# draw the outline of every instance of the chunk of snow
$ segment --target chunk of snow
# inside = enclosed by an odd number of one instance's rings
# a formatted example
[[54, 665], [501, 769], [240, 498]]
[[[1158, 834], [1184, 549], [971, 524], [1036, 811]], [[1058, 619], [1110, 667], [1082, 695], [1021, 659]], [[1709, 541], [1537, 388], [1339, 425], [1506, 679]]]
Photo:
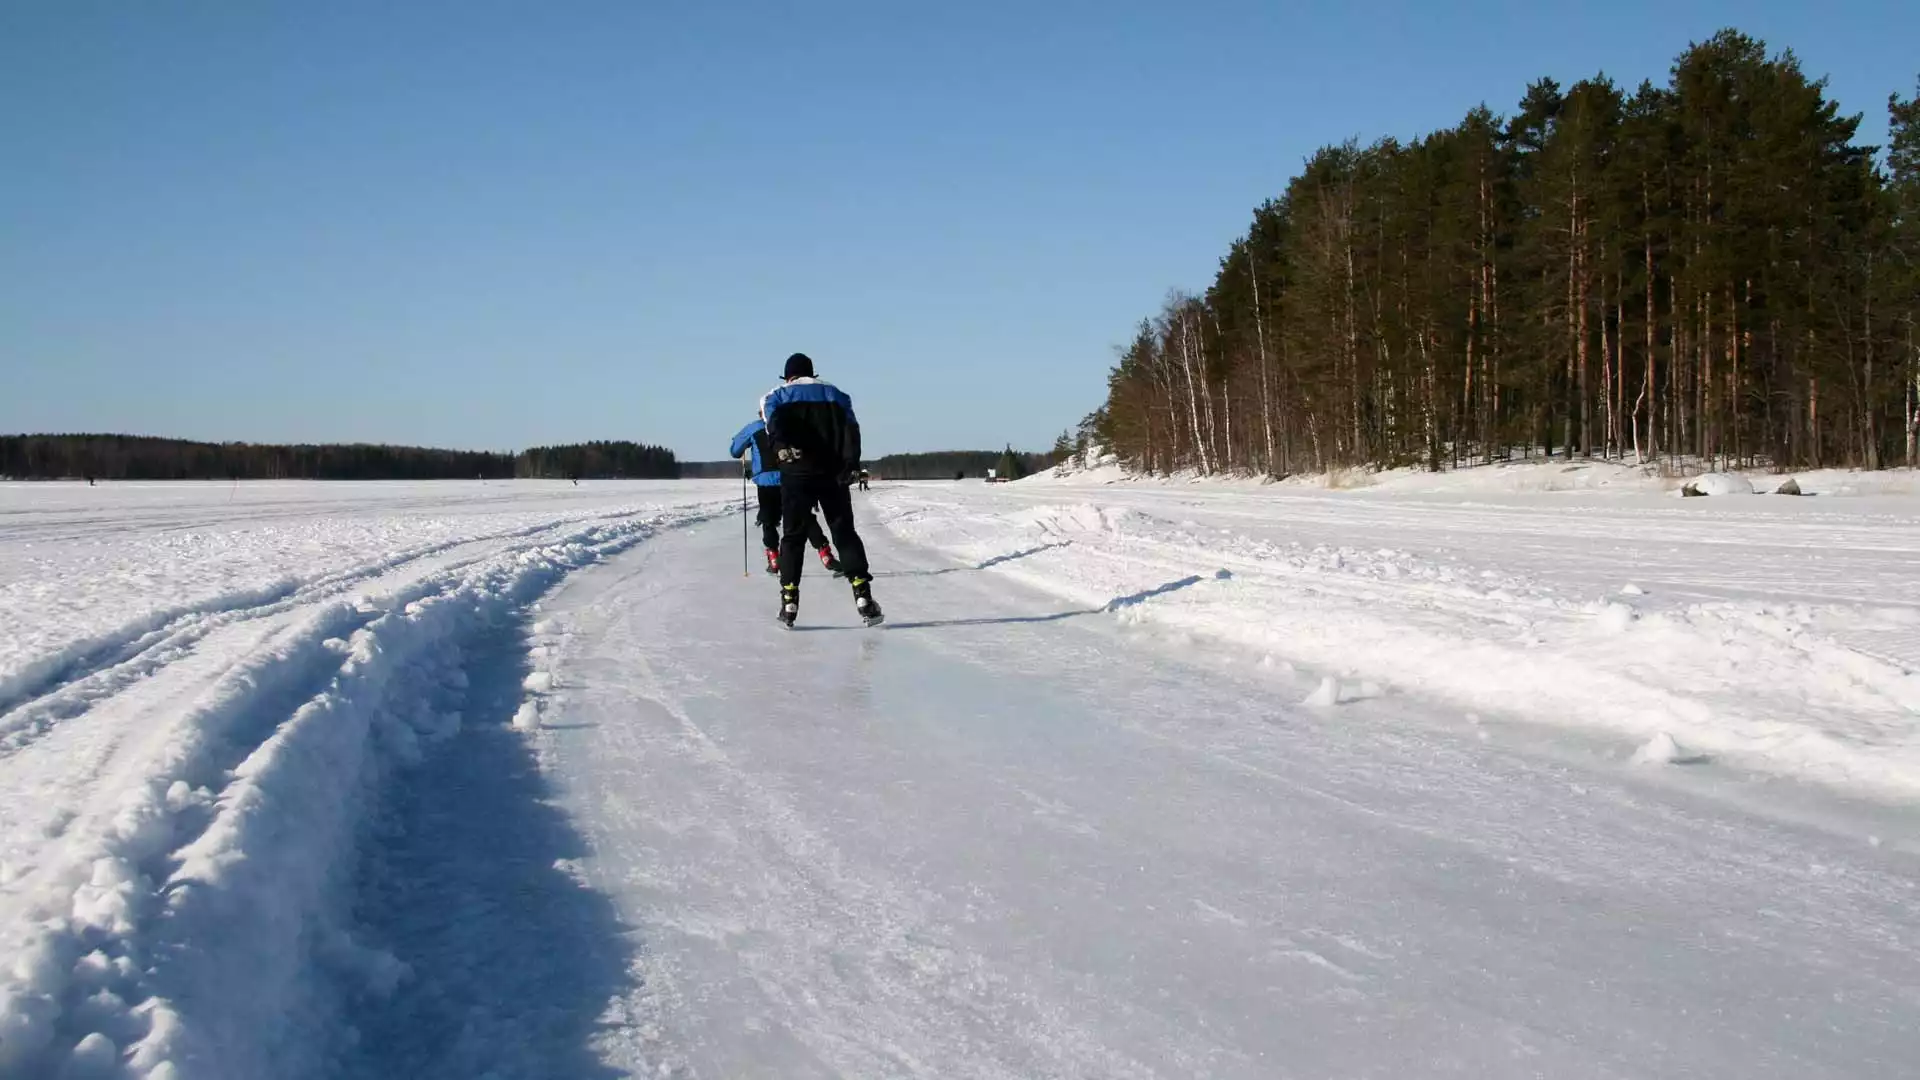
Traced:
[[513, 727], [520, 730], [532, 730], [538, 727], [540, 715], [537, 703], [532, 700], [527, 700], [520, 705], [513, 718], [512, 723]]
[[1634, 609], [1623, 603], [1611, 602], [1605, 604], [1599, 612], [1598, 624], [1604, 632], [1617, 634], [1626, 631], [1638, 616]]
[[523, 686], [527, 691], [535, 693], [546, 693], [551, 691], [553, 686], [553, 677], [550, 672], [536, 671], [526, 676], [523, 682]]
[[1315, 707], [1327, 707], [1381, 696], [1382, 691], [1378, 685], [1368, 681], [1346, 682], [1331, 676], [1324, 676], [1316, 689], [1303, 700], [1302, 704]]
[[1669, 733], [1661, 732], [1656, 734], [1638, 748], [1632, 757], [1636, 764], [1661, 765], [1672, 764], [1679, 765], [1702, 763], [1706, 760], [1705, 756], [1694, 752], [1682, 746]]
[[22, 1069], [51, 1044], [55, 1034], [54, 1022], [60, 1011], [58, 1003], [46, 994], [33, 992], [37, 988], [30, 985], [24, 991], [0, 989], [0, 1072], [10, 1076]]
[[1751, 495], [1755, 493], [1753, 485], [1749, 479], [1738, 473], [1706, 473], [1687, 484], [1682, 489], [1683, 494], [1694, 496], [1712, 496]]
[[1619, 591], [1622, 595], [1633, 596], [1642, 596], [1646, 595], [1646, 591], [1641, 587], [1633, 583], [1629, 583], [1622, 586]]
[[105, 1035], [96, 1032], [87, 1035], [79, 1041], [59, 1075], [64, 1080], [104, 1080], [116, 1074], [118, 1068], [119, 1048]]

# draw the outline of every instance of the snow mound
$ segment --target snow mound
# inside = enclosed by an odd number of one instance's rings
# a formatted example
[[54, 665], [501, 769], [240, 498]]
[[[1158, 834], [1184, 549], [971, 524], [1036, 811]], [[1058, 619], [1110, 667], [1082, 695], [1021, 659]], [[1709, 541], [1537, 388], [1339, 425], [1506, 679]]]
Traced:
[[1636, 749], [1632, 759], [1634, 763], [1645, 765], [1679, 765], [1698, 764], [1707, 761], [1706, 756], [1687, 749], [1666, 732], [1660, 732]]
[[528, 606], [568, 573], [639, 543], [660, 527], [718, 516], [712, 509], [603, 522], [498, 551], [358, 599], [315, 603], [270, 644], [227, 668], [192, 705], [153, 723], [148, 756], [135, 759], [40, 851], [31, 870], [10, 884], [0, 954], [0, 1077], [286, 1076], [285, 1064], [323, 1060], [339, 1037], [340, 995], [389, 995], [407, 977], [406, 967], [389, 953], [353, 940], [354, 913], [341, 887], [360, 865], [368, 831], [399, 776], [462, 731], [472, 665], [523, 639]]
[[1395, 692], [1553, 724], [1609, 730], [1630, 748], [1662, 729], [1693, 754], [1862, 794], [1910, 801], [1920, 794], [1920, 617], [1903, 598], [1915, 593], [1917, 512], [1895, 504], [1842, 505], [1838, 500], [1730, 499], [1675, 515], [1669, 495], [1620, 493], [1605, 503], [1552, 495], [1441, 501], [1424, 492], [1398, 496], [1288, 492], [1283, 481], [1253, 492], [1214, 488], [1142, 483], [1116, 489], [1047, 488], [1039, 499], [989, 490], [890, 493], [874, 503], [889, 531], [1087, 609], [1113, 612], [1121, 624], [1150, 619], [1158, 629], [1314, 673], [1291, 694], [1323, 709], [1354, 699], [1339, 684], [1319, 685], [1321, 672], [1391, 684]]
[[1638, 617], [1637, 612], [1627, 604], [1616, 602], [1608, 602], [1601, 606], [1598, 613], [1598, 624], [1604, 632], [1615, 634], [1625, 632]]
[[1303, 705], [1325, 708], [1382, 696], [1382, 689], [1375, 683], [1368, 681], [1344, 681], [1331, 676], [1325, 676], [1313, 692], [1301, 701]]
[[1722, 496], [1755, 494], [1755, 489], [1751, 480], [1740, 474], [1720, 472], [1706, 473], [1683, 486], [1682, 491], [1683, 496]]

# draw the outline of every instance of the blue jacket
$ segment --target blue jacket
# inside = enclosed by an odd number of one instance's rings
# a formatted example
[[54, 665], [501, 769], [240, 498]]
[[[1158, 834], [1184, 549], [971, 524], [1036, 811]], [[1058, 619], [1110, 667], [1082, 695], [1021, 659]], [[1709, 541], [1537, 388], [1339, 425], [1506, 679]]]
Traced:
[[729, 455], [737, 460], [743, 452], [750, 452], [754, 484], [761, 486], [780, 486], [782, 473], [776, 468], [770, 467], [770, 453], [765, 434], [766, 424], [757, 419], [743, 428], [733, 439]]

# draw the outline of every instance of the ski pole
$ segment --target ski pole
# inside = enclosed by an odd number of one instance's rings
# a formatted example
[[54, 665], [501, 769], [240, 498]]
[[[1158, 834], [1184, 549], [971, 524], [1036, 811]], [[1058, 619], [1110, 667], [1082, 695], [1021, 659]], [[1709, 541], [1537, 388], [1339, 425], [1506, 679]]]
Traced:
[[749, 526], [747, 521], [748, 505], [748, 478], [743, 464], [742, 481], [742, 511], [743, 533], [743, 578], [750, 578], [750, 551]]

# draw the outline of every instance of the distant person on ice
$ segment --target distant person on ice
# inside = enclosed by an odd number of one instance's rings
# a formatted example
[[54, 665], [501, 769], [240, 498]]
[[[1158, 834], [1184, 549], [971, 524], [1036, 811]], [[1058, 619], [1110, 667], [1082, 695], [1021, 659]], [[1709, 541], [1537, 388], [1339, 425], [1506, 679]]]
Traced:
[[869, 627], [882, 621], [881, 609], [872, 596], [868, 561], [854, 524], [850, 488], [861, 457], [860, 431], [849, 396], [837, 388], [816, 378], [812, 360], [799, 352], [787, 359], [782, 382], [762, 400], [761, 412], [781, 475], [783, 534], [779, 563], [782, 593], [779, 620], [790, 628], [797, 617], [803, 531], [817, 503], [852, 586], [857, 612]]
[[[757, 523], [761, 526], [768, 574], [777, 574], [779, 570], [780, 529], [782, 518], [781, 471], [772, 465], [773, 455], [768, 439], [764, 419], [754, 419], [732, 439], [730, 455], [736, 458], [746, 456], [758, 497]], [[829, 572], [839, 573], [842, 568], [832, 555], [827, 538], [813, 513], [807, 513], [805, 525], [806, 539], [816, 549], [823, 564]]]

